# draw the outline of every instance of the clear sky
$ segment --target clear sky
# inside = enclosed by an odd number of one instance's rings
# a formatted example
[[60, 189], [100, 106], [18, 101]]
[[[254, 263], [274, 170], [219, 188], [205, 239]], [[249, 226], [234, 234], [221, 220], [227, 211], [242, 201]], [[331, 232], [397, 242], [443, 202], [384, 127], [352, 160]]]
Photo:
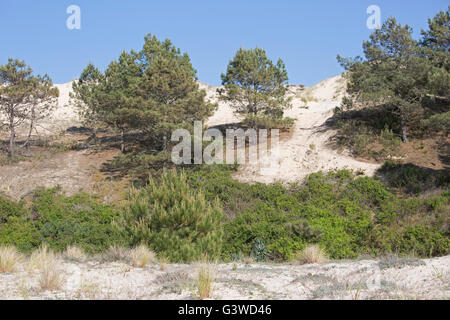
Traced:
[[[168, 38], [184, 52], [188, 52], [201, 81], [216, 85], [220, 83], [220, 74], [225, 71], [227, 64], [239, 47], [248, 48], [258, 46], [264, 48], [272, 59], [282, 58], [287, 66], [290, 83], [310, 85], [343, 72], [336, 60], [336, 55], [353, 56], [362, 54], [362, 41], [367, 39], [371, 31], [366, 26], [367, 15], [366, 10], [369, 5], [380, 6], [382, 20], [393, 15], [403, 24], [407, 23], [414, 29], [416, 37], [427, 24], [427, 19], [448, 6], [448, 0], [341, 0], [220, 0], [68, 0], [0, 0], [0, 64], [6, 63], [8, 56], [24, 60], [39, 74], [48, 73], [55, 83], [65, 83], [78, 76], [87, 63], [91, 62], [104, 69], [112, 59], [116, 59], [122, 50], [141, 49], [145, 34], [151, 33], [162, 39]], [[73, 4], [81, 8], [81, 30], [70, 30], [66, 27], [67, 7]]]

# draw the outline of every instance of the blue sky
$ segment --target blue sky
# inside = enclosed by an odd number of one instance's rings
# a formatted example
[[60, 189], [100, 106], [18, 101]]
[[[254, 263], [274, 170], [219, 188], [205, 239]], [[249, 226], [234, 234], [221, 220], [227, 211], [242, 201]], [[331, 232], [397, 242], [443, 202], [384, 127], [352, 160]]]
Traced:
[[[403, 24], [407, 23], [414, 28], [416, 37], [427, 24], [427, 19], [433, 16], [440, 10], [445, 10], [448, 4], [446, 0], [411, 1], [403, 0], [388, 1], [362, 0], [344, 0], [340, 1], [324, 0], [309, 1], [303, 0], [221, 0], [171, 0], [69, 0], [0, 0], [0, 64], [6, 63], [8, 57], [23, 59], [39, 74], [48, 73], [55, 83], [67, 82], [78, 76], [87, 63], [92, 62], [101, 68], [106, 67], [111, 60], [116, 59], [122, 50], [141, 49], [145, 34], [151, 33], [162, 39], [169, 38], [183, 51], [188, 53], [201, 81], [216, 85], [220, 83], [220, 73], [225, 71], [227, 64], [239, 47], [248, 48], [258, 46], [264, 48], [272, 59], [282, 58], [287, 66], [290, 83], [310, 85], [343, 72], [336, 60], [336, 55], [353, 56], [362, 54], [362, 41], [367, 39], [371, 31], [366, 26], [367, 15], [366, 10], [369, 5], [378, 5], [381, 9], [382, 20], [393, 15]], [[81, 30], [70, 30], [66, 27], [67, 7], [74, 4], [81, 8]]]

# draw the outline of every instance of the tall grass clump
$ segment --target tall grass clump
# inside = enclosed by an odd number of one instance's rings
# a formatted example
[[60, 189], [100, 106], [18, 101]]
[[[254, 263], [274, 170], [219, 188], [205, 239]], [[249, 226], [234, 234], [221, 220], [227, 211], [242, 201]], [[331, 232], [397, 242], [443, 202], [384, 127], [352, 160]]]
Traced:
[[42, 244], [41, 247], [34, 251], [32, 253], [29, 259], [28, 267], [29, 271], [39, 270], [43, 270], [46, 266], [56, 263], [57, 259], [57, 255], [46, 245], [48, 244]]
[[64, 255], [67, 259], [80, 262], [86, 260], [87, 258], [87, 256], [83, 249], [79, 248], [78, 246], [72, 245], [67, 247], [64, 253]]
[[134, 267], [145, 268], [148, 263], [151, 262], [155, 261], [155, 254], [145, 245], [141, 244], [130, 251], [130, 256], [132, 263]]
[[57, 290], [61, 288], [64, 280], [63, 279], [62, 271], [60, 268], [61, 261], [57, 254], [56, 254], [44, 243], [40, 248], [36, 250], [31, 254], [28, 267], [30, 272], [37, 270], [39, 271], [39, 276], [38, 280], [41, 290], [46, 291], [52, 291]]
[[325, 251], [318, 245], [308, 245], [301, 251], [298, 257], [300, 263], [305, 264], [322, 264], [328, 261], [328, 257]]
[[199, 269], [196, 281], [197, 297], [201, 300], [213, 297], [212, 296], [212, 288], [213, 276], [213, 272], [209, 266], [205, 264], [202, 264]]
[[60, 267], [59, 261], [55, 260], [47, 260], [42, 263], [39, 276], [39, 283], [41, 290], [48, 291], [53, 291], [61, 289], [64, 281], [62, 271]]
[[130, 197], [128, 210], [124, 213], [124, 221], [118, 224], [121, 229], [130, 236], [133, 245], [145, 243], [159, 254], [163, 254], [170, 262], [188, 262], [197, 260], [206, 255], [212, 258], [218, 258], [221, 254], [223, 234], [222, 225], [222, 209], [218, 201], [208, 202], [201, 190], [196, 190], [189, 185], [185, 174], [174, 171], [165, 171], [159, 179], [150, 179], [148, 185], [139, 191], [133, 192]]
[[23, 257], [21, 255], [14, 246], [6, 245], [7, 246], [2, 245], [1, 247], [0, 245], [0, 273], [11, 273], [16, 271], [17, 266]]

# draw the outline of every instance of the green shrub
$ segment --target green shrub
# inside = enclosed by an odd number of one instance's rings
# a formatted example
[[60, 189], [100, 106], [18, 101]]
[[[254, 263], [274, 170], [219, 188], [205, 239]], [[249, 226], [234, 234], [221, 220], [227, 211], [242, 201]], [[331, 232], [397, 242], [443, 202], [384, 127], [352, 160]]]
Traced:
[[[354, 258], [360, 255], [412, 254], [423, 257], [446, 255], [450, 250], [449, 216], [450, 208], [450, 192], [444, 175], [431, 171], [432, 177], [426, 175], [420, 168], [386, 163], [383, 170], [399, 178], [393, 182], [389, 176], [383, 178], [391, 188], [396, 187], [397, 194], [392, 193], [380, 180], [359, 176], [350, 170], [339, 170], [326, 173], [320, 172], [309, 175], [304, 182], [285, 186], [278, 184], [246, 184], [232, 179], [233, 166], [203, 166], [180, 172], [170, 171], [151, 179], [146, 186], [132, 191], [126, 205], [120, 209], [100, 204], [95, 197], [84, 194], [66, 197], [59, 193], [59, 189], [37, 190], [30, 204], [0, 198], [0, 244], [14, 245], [23, 251], [30, 251], [45, 242], [55, 250], [62, 250], [71, 245], [76, 245], [88, 252], [103, 251], [112, 245], [135, 246], [143, 243], [173, 262], [188, 262], [205, 258], [229, 261], [239, 257], [253, 257], [258, 261], [270, 260], [281, 261], [291, 260], [308, 245], [320, 245], [332, 259]], [[402, 195], [401, 190], [410, 190], [409, 185], [435, 188], [432, 193], [419, 195]]]
[[418, 225], [413, 226], [409, 226], [398, 232], [390, 235], [387, 239], [388, 245], [393, 253], [410, 254], [417, 256], [426, 257], [441, 256], [449, 253], [450, 245], [450, 241], [449, 237], [444, 235], [436, 228], [430, 226]]
[[[47, 243], [53, 250], [63, 250], [70, 245], [76, 245], [91, 253], [99, 252], [108, 248], [111, 244], [126, 241], [112, 225], [113, 220], [119, 217], [118, 211], [111, 207], [100, 204], [92, 197], [86, 194], [79, 194], [72, 197], [65, 197], [59, 193], [59, 188], [52, 189], [40, 189], [35, 191], [33, 202], [30, 208], [26, 208], [21, 204], [9, 205], [12, 214], [5, 223], [0, 223], [0, 243], [13, 244], [23, 251], [29, 251], [37, 247], [42, 243]], [[4, 198], [1, 202], [5, 206]]]
[[172, 262], [188, 262], [205, 258], [214, 259], [221, 255], [223, 234], [222, 225], [223, 212], [218, 200], [210, 203], [205, 198], [203, 193], [194, 189], [189, 185], [183, 172], [178, 175], [175, 171], [163, 173], [159, 180], [150, 179], [149, 184], [141, 190], [131, 196], [129, 208], [126, 212], [123, 225], [126, 232], [130, 235], [132, 244], [146, 243], [158, 253], [163, 255]]
[[286, 117], [287, 118], [277, 118], [266, 116], [261, 116], [247, 115], [245, 119], [243, 120], [243, 124], [252, 128], [267, 129], [274, 129], [287, 130], [291, 128], [295, 123], [295, 119]]
[[13, 245], [19, 250], [23, 252], [29, 252], [38, 247], [41, 243], [41, 237], [39, 231], [30, 219], [26, 218], [25, 214], [21, 216], [14, 216], [10, 218], [7, 222], [0, 224], [0, 245]]
[[[441, 255], [449, 249], [448, 232], [445, 228], [448, 224], [448, 213], [450, 209], [449, 192], [444, 191], [440, 195], [402, 199], [385, 188], [379, 180], [366, 177], [357, 177], [352, 171], [346, 170], [333, 171], [326, 173], [320, 172], [309, 175], [303, 184], [294, 184], [287, 188], [278, 184], [266, 185], [257, 183], [252, 185], [233, 180], [229, 170], [222, 170], [218, 167], [207, 167], [201, 170], [187, 172], [191, 185], [203, 189], [208, 200], [212, 200], [218, 194], [226, 213], [223, 257], [226, 261], [238, 256], [255, 256], [255, 243], [264, 244], [266, 252], [265, 258], [276, 260], [289, 260], [307, 245], [317, 243], [324, 248], [331, 258], [353, 258], [363, 254], [381, 255], [389, 253], [399, 253], [408, 254], [415, 246], [416, 255], [429, 256], [427, 252], [433, 245], [432, 255]], [[429, 244], [425, 248], [421, 248], [411, 239], [403, 243], [398, 240], [405, 236], [406, 228], [412, 225], [418, 225], [432, 230], [421, 237]]]
[[120, 217], [120, 213], [112, 207], [100, 204], [92, 197], [87, 194], [80, 194], [70, 197], [65, 197], [58, 193], [59, 189], [55, 189], [37, 190], [33, 203], [32, 210], [39, 217], [34, 223], [40, 232], [42, 241], [49, 244], [50, 247], [56, 250], [62, 250], [71, 245], [77, 245], [89, 253], [99, 252], [108, 249], [110, 245], [117, 243], [121, 243], [125, 240], [116, 230], [111, 223]]
[[18, 203], [13, 201], [6, 198], [2, 198], [0, 195], [0, 224], [5, 223], [12, 217], [20, 217], [24, 215], [26, 211], [26, 210], [22, 201]]
[[404, 192], [411, 194], [415, 194], [435, 188], [448, 188], [450, 185], [450, 172], [446, 170], [441, 171], [418, 167], [412, 164], [402, 164], [391, 161], [386, 161], [380, 169], [378, 169], [377, 174], [390, 186], [399, 189]]
[[401, 143], [402, 142], [400, 138], [396, 135], [395, 135], [393, 131], [386, 126], [380, 133], [380, 137], [379, 139], [382, 145], [386, 148], [393, 150], [398, 147]]

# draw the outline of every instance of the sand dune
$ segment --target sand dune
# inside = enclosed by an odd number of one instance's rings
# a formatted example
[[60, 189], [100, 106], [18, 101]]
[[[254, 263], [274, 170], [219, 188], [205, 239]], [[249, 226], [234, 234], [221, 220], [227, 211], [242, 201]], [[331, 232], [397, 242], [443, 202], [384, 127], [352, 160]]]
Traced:
[[[289, 93], [293, 98], [293, 108], [286, 111], [285, 115], [296, 119], [293, 133], [291, 138], [280, 142], [279, 146], [273, 149], [270, 155], [262, 158], [258, 161], [260, 162], [243, 165], [235, 177], [241, 181], [270, 183], [276, 181], [287, 182], [301, 180], [308, 174], [322, 170], [327, 170], [344, 167], [355, 170], [362, 169], [368, 175], [372, 175], [377, 168], [376, 164], [358, 161], [345, 152], [341, 153], [331, 149], [328, 145], [329, 138], [335, 133], [324, 125], [333, 114], [333, 109], [340, 104], [345, 87], [345, 81], [340, 75], [321, 82], [311, 87], [295, 86], [289, 86]], [[71, 90], [71, 82], [69, 83], [56, 85], [60, 91], [58, 106], [51, 119], [40, 125], [38, 131], [47, 133], [58, 133], [72, 126], [79, 126], [81, 122], [76, 109], [70, 103], [69, 94]], [[210, 117], [206, 123], [209, 127], [225, 124], [236, 123], [240, 121], [229, 104], [218, 101], [217, 87], [200, 83], [200, 87], [206, 90], [208, 99], [219, 104], [218, 110]], [[267, 169], [267, 163], [273, 164]]]
[[[240, 181], [269, 183], [277, 181], [284, 182], [290, 182], [300, 180], [309, 174], [318, 171], [345, 168], [356, 170], [364, 170], [365, 174], [371, 176], [378, 167], [377, 164], [358, 161], [353, 158], [347, 153], [340, 153], [330, 148], [327, 144], [334, 132], [326, 127], [325, 123], [333, 114], [333, 109], [340, 104], [345, 88], [345, 81], [340, 75], [321, 82], [312, 87], [303, 89], [293, 86], [290, 94], [293, 98], [293, 107], [286, 111], [285, 115], [296, 119], [293, 135], [290, 139], [280, 142], [279, 146], [273, 149], [269, 156], [261, 158], [258, 163], [245, 164], [235, 176]], [[232, 108], [227, 104], [220, 101], [218, 111], [206, 122], [210, 126], [239, 122], [239, 118], [234, 115]], [[217, 101], [216, 87], [204, 86], [208, 93], [208, 98]], [[271, 166], [267, 167], [268, 162]]]

